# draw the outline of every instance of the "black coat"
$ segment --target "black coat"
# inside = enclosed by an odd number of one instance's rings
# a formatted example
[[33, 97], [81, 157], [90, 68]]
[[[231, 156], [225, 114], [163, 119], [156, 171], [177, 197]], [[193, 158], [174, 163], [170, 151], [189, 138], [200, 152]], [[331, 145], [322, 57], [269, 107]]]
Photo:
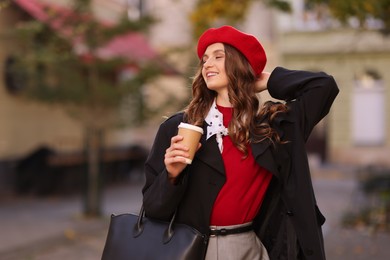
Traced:
[[[268, 90], [272, 97], [281, 100], [285, 100], [289, 108], [288, 112], [278, 116], [271, 125], [287, 143], [274, 145], [268, 140], [255, 144], [251, 144], [253, 155], [259, 165], [267, 169], [274, 175], [261, 208], [254, 221], [257, 234], [267, 248], [271, 259], [307, 259], [320, 260], [325, 259], [321, 226], [325, 220], [317, 206], [313, 190], [305, 147], [305, 143], [314, 126], [326, 115], [339, 91], [334, 79], [325, 73], [317, 73], [301, 71], [293, 71], [278, 67], [272, 72], [268, 82]], [[196, 228], [203, 233], [207, 233], [213, 204], [218, 194], [225, 182], [225, 174], [223, 161], [215, 138], [206, 139], [204, 134], [201, 140], [202, 145], [191, 165], [184, 170], [177, 185], [173, 185], [168, 181], [164, 161], [165, 150], [170, 146], [171, 137], [177, 134], [177, 127], [183, 119], [183, 114], [179, 113], [171, 117], [161, 124], [156, 136], [155, 141], [145, 165], [146, 182], [143, 191], [144, 197], [143, 201], [146, 213], [150, 217], [168, 220], [178, 207], [177, 222], [185, 223]], [[204, 128], [206, 133], [206, 122]]]

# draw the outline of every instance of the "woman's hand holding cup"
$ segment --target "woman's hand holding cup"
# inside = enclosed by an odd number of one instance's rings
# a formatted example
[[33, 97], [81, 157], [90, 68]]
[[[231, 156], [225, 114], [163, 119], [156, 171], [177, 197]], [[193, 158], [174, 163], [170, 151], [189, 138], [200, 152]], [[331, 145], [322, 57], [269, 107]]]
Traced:
[[171, 145], [166, 151], [164, 161], [166, 168], [168, 172], [168, 177], [173, 184], [176, 179], [188, 164], [191, 164], [195, 154], [201, 145], [199, 141], [203, 133], [203, 129], [199, 127], [185, 123], [181, 123], [178, 128], [178, 135], [174, 136], [171, 140]]

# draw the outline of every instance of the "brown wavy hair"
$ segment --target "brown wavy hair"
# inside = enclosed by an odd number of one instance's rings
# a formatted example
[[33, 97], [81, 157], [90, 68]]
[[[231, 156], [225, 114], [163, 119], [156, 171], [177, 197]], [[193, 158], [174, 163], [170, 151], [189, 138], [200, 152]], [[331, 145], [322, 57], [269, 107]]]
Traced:
[[[247, 156], [247, 145], [251, 142], [258, 143], [268, 138], [273, 143], [278, 142], [282, 142], [278, 134], [270, 125], [278, 113], [287, 112], [287, 108], [283, 103], [267, 101], [260, 109], [260, 103], [255, 90], [256, 76], [252, 68], [247, 60], [240, 52], [230, 45], [224, 44], [225, 52], [225, 68], [228, 79], [228, 94], [230, 103], [233, 105], [233, 116], [229, 124], [228, 129], [229, 135], [237, 148]], [[185, 111], [185, 120], [190, 123], [195, 125], [202, 126], [204, 121], [217, 94], [215, 91], [208, 89], [202, 75], [202, 68], [203, 64], [201, 60], [198, 69], [193, 79], [192, 86], [192, 99]], [[262, 123], [258, 123], [262, 117], [268, 118]]]

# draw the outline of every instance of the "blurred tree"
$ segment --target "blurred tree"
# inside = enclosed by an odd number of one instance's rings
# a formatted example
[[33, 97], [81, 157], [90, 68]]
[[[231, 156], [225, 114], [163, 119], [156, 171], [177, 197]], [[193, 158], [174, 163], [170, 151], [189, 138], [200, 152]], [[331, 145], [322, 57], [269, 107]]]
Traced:
[[74, 116], [80, 119], [85, 129], [85, 152], [87, 163], [87, 184], [85, 202], [85, 214], [91, 216], [100, 216], [101, 178], [101, 150], [103, 143], [105, 130], [109, 127], [116, 126], [121, 122], [118, 113], [120, 104], [131, 102], [131, 106], [122, 105], [121, 109], [128, 107], [131, 111], [126, 114], [132, 117], [124, 119], [130, 124], [141, 124], [155, 112], [146, 106], [142, 92], [142, 87], [148, 82], [163, 72], [154, 62], [141, 61], [136, 59], [130, 61], [128, 57], [119, 57], [103, 58], [99, 54], [100, 48], [118, 36], [130, 32], [145, 31], [154, 21], [150, 16], [144, 16], [136, 21], [130, 21], [126, 16], [114, 25], [104, 24], [93, 16], [91, 9], [91, 0], [76, 0], [71, 9], [58, 9], [48, 6], [43, 10], [47, 19], [43, 21], [30, 19], [21, 21], [12, 29], [13, 35], [19, 39], [20, 50], [7, 60], [6, 77], [9, 81], [10, 86], [15, 85], [14, 92], [23, 97], [51, 103], [58, 103], [64, 106]]
[[367, 20], [373, 18], [378, 20], [382, 22], [383, 24], [382, 32], [386, 34], [390, 34], [390, 0], [369, 0], [371, 1], [363, 0], [306, 0], [306, 3], [310, 5], [324, 5], [328, 6], [334, 17], [343, 23], [347, 23], [350, 18], [355, 18], [358, 20], [361, 27], [365, 27]]
[[256, 1], [262, 1], [267, 5], [282, 11], [287, 12], [292, 11], [288, 0], [233, 0], [228, 3], [223, 0], [198, 0], [196, 6], [194, 10], [191, 14], [190, 19], [193, 25], [195, 38], [199, 37], [203, 31], [210, 27], [212, 27], [214, 23], [220, 20], [224, 20], [231, 25], [240, 21], [245, 17], [247, 10], [250, 6], [250, 4]]
[[0, 12], [3, 8], [4, 9], [9, 6], [10, 6], [11, 2], [11, 0], [4, 0], [0, 2]]

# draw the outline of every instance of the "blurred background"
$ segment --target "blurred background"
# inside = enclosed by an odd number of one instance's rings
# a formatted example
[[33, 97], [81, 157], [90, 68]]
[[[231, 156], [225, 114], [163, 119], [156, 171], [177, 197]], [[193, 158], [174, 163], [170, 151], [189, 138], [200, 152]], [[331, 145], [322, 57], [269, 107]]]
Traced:
[[[196, 48], [197, 38], [207, 28], [229, 24], [254, 35], [263, 43], [268, 56], [267, 72], [278, 66], [296, 69], [323, 71], [334, 76], [341, 90], [328, 116], [316, 126], [307, 144], [318, 203], [327, 219], [324, 229], [326, 250], [329, 259], [388, 259], [390, 255], [390, 120], [390, 72], [390, 0], [231, 0], [0, 0], [0, 259], [100, 259], [111, 213], [138, 212], [143, 182], [142, 168], [159, 125], [168, 116], [184, 108], [190, 97], [191, 78], [197, 66]], [[271, 98], [267, 93], [261, 93], [262, 101]]]

